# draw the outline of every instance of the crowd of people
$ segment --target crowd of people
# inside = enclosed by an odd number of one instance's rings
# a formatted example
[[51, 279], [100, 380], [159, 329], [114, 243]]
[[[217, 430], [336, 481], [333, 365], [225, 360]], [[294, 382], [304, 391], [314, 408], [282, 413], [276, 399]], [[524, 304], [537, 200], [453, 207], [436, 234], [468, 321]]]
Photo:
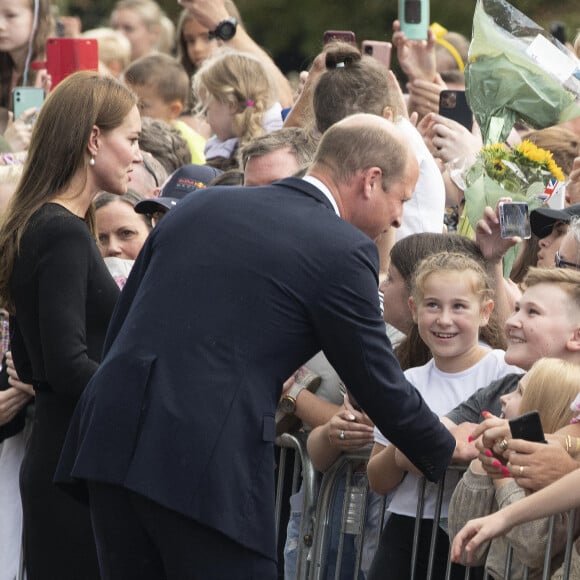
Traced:
[[[475, 118], [470, 129], [438, 113], [441, 90], [464, 89], [469, 39], [433, 24], [425, 41], [408, 40], [398, 21], [392, 24], [392, 42], [403, 76], [351, 44], [338, 41], [325, 45], [294, 88], [266, 51], [250, 37], [232, 0], [178, 0], [183, 10], [174, 23], [154, 0], [119, 0], [101, 29], [83, 30], [81, 19], [56, 15], [50, 0], [0, 0], [0, 293], [0, 580], [46, 580], [148, 580], [296, 578], [304, 489], [292, 494], [281, 563], [274, 528], [275, 437], [286, 430], [305, 433], [311, 464], [324, 475], [345, 452], [368, 451], [369, 461], [357, 464], [350, 477], [369, 486], [365, 525], [378, 538], [362, 554], [340, 536], [344, 482], [338, 490], [328, 518], [333, 529], [322, 576], [365, 579], [422, 577], [444, 578], [451, 554], [450, 577], [502, 577], [508, 548], [512, 546], [511, 578], [542, 577], [549, 514], [557, 514], [550, 572], [558, 575], [568, 528], [580, 538], [580, 519], [561, 512], [580, 505], [577, 482], [580, 453], [580, 130], [578, 119], [540, 130], [519, 124], [509, 137], [511, 145], [526, 139], [549, 152], [567, 181], [560, 208], [541, 205], [530, 213], [531, 238], [501, 236], [500, 203], [512, 201], [507, 190], [496, 207], [485, 207], [470, 239], [454, 230], [464, 209], [464, 190], [455, 168], [472, 164], [484, 144]], [[63, 36], [98, 40], [99, 70], [76, 71], [56, 84], [44, 67], [46, 40], [57, 32]], [[538, 411], [548, 444], [513, 437], [509, 421], [529, 411]], [[31, 85], [45, 90], [44, 104], [13, 118], [13, 88]], [[436, 487], [427, 488], [419, 536], [414, 539], [421, 480], [446, 482], [440, 516], [449, 526], [435, 522]], [[386, 524], [380, 530], [377, 515], [382, 496], [388, 496]], [[580, 571], [580, 540], [571, 557]], [[580, 58], [580, 34], [569, 54]]]

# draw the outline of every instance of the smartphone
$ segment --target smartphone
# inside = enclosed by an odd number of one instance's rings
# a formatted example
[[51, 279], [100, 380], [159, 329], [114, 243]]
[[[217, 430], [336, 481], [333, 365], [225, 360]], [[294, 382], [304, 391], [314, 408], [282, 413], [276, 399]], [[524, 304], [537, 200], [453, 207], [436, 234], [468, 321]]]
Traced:
[[357, 45], [355, 33], [353, 31], [341, 30], [326, 30], [323, 35], [323, 40], [324, 46], [330, 42], [335, 41], [340, 41], [345, 42], [351, 44], [355, 46]]
[[66, 77], [74, 72], [81, 70], [98, 70], [98, 43], [96, 39], [82, 38], [48, 38], [46, 46], [46, 68], [48, 73], [51, 77], [53, 88]]
[[430, 16], [430, 7], [429, 0], [399, 0], [398, 9], [398, 18], [401, 27], [401, 31], [405, 33], [407, 39], [412, 40], [427, 40], [428, 36], [428, 31]]
[[500, 202], [498, 207], [499, 213], [500, 232], [501, 238], [505, 239], [517, 236], [523, 239], [529, 239], [531, 236], [531, 230], [528, 204], [525, 202]]
[[[26, 110], [33, 108], [40, 109], [44, 100], [44, 89], [40, 88], [19, 86], [12, 89], [13, 107], [14, 120], [19, 119]], [[27, 119], [25, 123], [32, 124], [36, 117], [35, 115]]]
[[467, 102], [465, 91], [453, 90], [444, 90], [440, 92], [439, 103], [439, 114], [445, 117], [453, 120], [459, 123], [465, 127], [471, 132], [473, 125], [473, 114]]
[[386, 68], [390, 68], [392, 47], [391, 42], [370, 40], [364, 40], [361, 45], [363, 54], [373, 57], [383, 64]]
[[548, 443], [546, 442], [540, 417], [538, 411], [531, 411], [513, 419], [509, 420], [509, 424], [513, 439], [524, 439], [533, 442]]

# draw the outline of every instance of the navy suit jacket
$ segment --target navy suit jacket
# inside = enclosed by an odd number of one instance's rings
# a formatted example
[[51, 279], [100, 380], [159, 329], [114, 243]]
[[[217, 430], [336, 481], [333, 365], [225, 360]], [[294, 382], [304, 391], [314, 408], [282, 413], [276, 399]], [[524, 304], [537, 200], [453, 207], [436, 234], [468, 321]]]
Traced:
[[223, 533], [245, 546], [276, 560], [274, 524], [274, 465], [275, 413], [283, 381], [320, 349], [382, 432], [433, 481], [443, 476], [456, 443], [404, 376], [388, 342], [379, 306], [377, 287], [378, 253], [373, 240], [335, 214], [328, 199], [315, 187], [302, 180], [291, 178], [263, 188], [212, 188], [191, 193], [153, 230], [138, 258], [113, 314], [102, 363], [82, 396], [71, 425], [56, 480], [72, 477], [119, 484]]

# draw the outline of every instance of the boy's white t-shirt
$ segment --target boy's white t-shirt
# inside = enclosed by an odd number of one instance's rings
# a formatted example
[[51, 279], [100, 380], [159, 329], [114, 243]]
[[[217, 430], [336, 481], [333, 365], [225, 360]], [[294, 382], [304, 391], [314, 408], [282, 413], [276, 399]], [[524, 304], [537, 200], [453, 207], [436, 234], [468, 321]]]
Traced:
[[[440, 417], [465, 400], [478, 389], [510, 373], [523, 373], [522, 369], [505, 363], [503, 350], [491, 350], [478, 363], [466, 370], [458, 373], [447, 373], [439, 370], [432, 359], [423, 366], [411, 368], [405, 371], [406, 378], [420, 393], [431, 410]], [[395, 490], [389, 508], [390, 512], [406, 516], [416, 517], [421, 478], [413, 473], [408, 473]], [[454, 488], [461, 476], [461, 472], [449, 471], [446, 476], [445, 487], [440, 517], [446, 518], [450, 498]], [[425, 491], [425, 506], [422, 518], [432, 519], [435, 511], [436, 493], [438, 485], [427, 481]], [[375, 426], [374, 439], [376, 443], [386, 446], [390, 443]]]

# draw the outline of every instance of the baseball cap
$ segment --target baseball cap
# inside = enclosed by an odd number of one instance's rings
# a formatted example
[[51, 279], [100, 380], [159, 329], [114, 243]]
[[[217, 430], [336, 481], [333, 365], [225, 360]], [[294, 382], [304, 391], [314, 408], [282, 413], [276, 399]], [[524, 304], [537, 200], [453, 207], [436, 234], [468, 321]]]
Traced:
[[530, 223], [532, 232], [539, 238], [544, 238], [550, 234], [556, 222], [560, 222], [569, 223], [574, 217], [580, 217], [580, 202], [562, 209], [555, 209], [544, 207], [533, 210], [530, 214]]
[[189, 164], [181, 167], [176, 170], [167, 178], [160, 191], [159, 197], [146, 199], [139, 202], [134, 208], [137, 213], [146, 214], [150, 214], [163, 209], [168, 210], [175, 206], [184, 197], [188, 194], [199, 189], [203, 189], [207, 187], [212, 180], [221, 175], [222, 171], [216, 168], [204, 165]]

